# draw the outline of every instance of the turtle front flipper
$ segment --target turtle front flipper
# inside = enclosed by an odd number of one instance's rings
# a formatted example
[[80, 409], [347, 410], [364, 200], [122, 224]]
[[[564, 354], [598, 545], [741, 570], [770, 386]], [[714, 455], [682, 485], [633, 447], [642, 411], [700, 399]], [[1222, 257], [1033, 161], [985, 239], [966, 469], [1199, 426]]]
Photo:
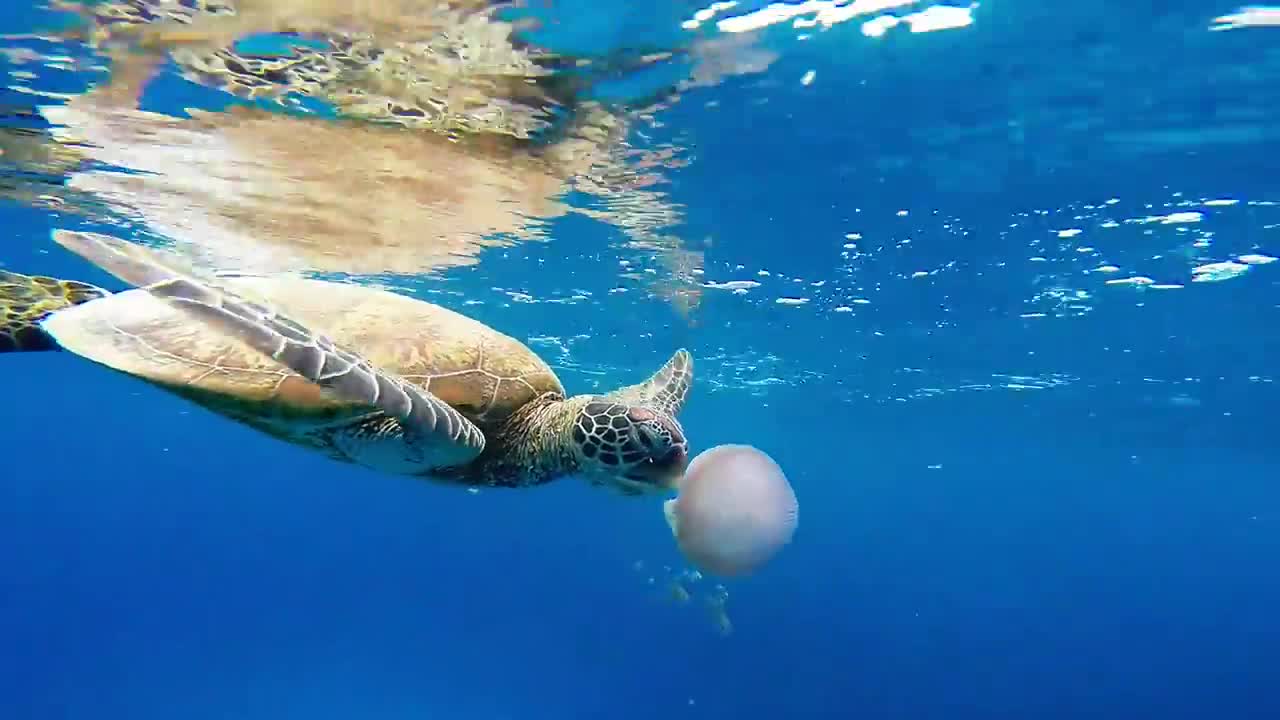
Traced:
[[197, 277], [197, 271], [184, 265], [178, 257], [135, 243], [102, 234], [58, 229], [53, 231], [52, 236], [55, 243], [73, 252], [121, 280], [137, 287], [143, 287], [153, 283], [178, 277]]
[[619, 389], [608, 394], [609, 398], [618, 402], [633, 405], [642, 405], [658, 409], [673, 417], [677, 416], [685, 403], [692, 383], [693, 371], [693, 361], [689, 351], [679, 348], [666, 363], [645, 382]]
[[143, 288], [159, 299], [279, 362], [288, 369], [351, 402], [376, 408], [397, 421], [426, 467], [445, 467], [464, 464], [478, 456], [486, 446], [483, 433], [461, 414], [435, 395], [375, 366], [365, 358], [271, 308], [252, 301], [208, 279], [200, 278], [191, 270], [149, 248], [109, 236], [80, 232], [56, 231], [54, 241], [125, 281]]
[[433, 394], [375, 366], [365, 358], [348, 349], [338, 347], [332, 340], [269, 308], [242, 298], [227, 290], [189, 278], [176, 278], [148, 285], [149, 292], [271, 357], [302, 377], [334, 392], [352, 402], [375, 407], [398, 421], [406, 432], [406, 439], [424, 451], [424, 462], [432, 466], [451, 466], [465, 464], [479, 455], [486, 443], [483, 433], [455, 409]]
[[0, 352], [25, 352], [58, 350], [58, 344], [38, 326], [42, 320], [56, 311], [106, 296], [109, 292], [90, 284], [41, 276], [31, 276], [0, 270]]

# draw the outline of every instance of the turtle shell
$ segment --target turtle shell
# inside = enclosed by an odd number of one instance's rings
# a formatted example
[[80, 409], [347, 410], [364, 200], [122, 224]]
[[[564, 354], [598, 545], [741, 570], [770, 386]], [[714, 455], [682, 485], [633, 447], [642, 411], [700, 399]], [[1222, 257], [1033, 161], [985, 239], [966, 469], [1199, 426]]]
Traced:
[[[239, 294], [275, 308], [383, 368], [427, 389], [485, 430], [530, 400], [546, 392], [565, 393], [562, 385], [549, 366], [521, 342], [454, 311], [399, 294], [358, 285], [289, 277], [222, 277], [218, 282]], [[320, 419], [369, 411], [367, 407], [357, 407], [306, 380], [238, 340], [200, 323], [139, 288], [59, 311], [43, 323], [61, 347], [106, 366], [166, 387], [201, 403], [248, 420], [287, 417]]]

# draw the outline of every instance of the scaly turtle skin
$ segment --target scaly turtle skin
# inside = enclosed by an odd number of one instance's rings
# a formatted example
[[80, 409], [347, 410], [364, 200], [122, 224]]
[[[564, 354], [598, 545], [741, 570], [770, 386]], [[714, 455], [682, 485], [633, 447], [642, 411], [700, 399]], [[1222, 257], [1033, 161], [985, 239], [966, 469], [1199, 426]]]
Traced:
[[550, 367], [520, 342], [453, 311], [397, 294], [356, 285], [295, 278], [231, 277], [203, 278], [149, 248], [98, 234], [55, 230], [54, 241], [137, 288], [114, 294], [86, 283], [0, 272], [0, 352], [63, 349], [149, 382], [277, 438], [380, 471], [477, 486], [519, 487], [544, 483], [571, 473], [630, 494], [671, 488], [687, 464], [687, 443], [677, 418], [693, 379], [691, 357], [681, 349], [647, 381], [606, 394], [568, 397]]

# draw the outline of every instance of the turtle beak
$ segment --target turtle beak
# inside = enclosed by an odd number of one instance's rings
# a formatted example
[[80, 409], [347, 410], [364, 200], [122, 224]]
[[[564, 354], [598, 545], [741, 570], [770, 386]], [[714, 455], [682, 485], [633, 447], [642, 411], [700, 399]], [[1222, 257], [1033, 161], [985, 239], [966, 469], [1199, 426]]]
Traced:
[[634, 407], [627, 412], [633, 426], [623, 445], [623, 456], [630, 455], [631, 464], [618, 475], [628, 485], [634, 485], [640, 492], [648, 492], [673, 489], [683, 475], [688, 464], [687, 441], [679, 424], [675, 419], [648, 408]]
[[672, 447], [662, 458], [655, 462], [655, 466], [662, 468], [665, 481], [661, 485], [667, 489], [675, 488], [688, 467], [689, 459], [686, 447], [682, 444]]
[[683, 444], [674, 444], [661, 455], [645, 459], [626, 474], [628, 478], [656, 490], [667, 490], [674, 489], [687, 468], [689, 459], [686, 448]]

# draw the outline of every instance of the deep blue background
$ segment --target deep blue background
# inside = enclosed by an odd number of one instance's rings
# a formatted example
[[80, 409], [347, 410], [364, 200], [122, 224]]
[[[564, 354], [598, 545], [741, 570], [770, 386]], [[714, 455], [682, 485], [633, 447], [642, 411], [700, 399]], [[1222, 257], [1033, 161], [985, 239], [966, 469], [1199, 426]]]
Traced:
[[[787, 469], [803, 505], [797, 542], [759, 577], [729, 584], [733, 635], [719, 638], [703, 608], [671, 602], [645, 579], [678, 560], [655, 501], [624, 500], [568, 482], [532, 491], [467, 494], [331, 464], [69, 355], [4, 356], [0, 389], [0, 718], [641, 718], [664, 717], [997, 718], [1277, 718], [1280, 665], [1280, 498], [1275, 483], [1276, 266], [1259, 266], [1242, 278], [1159, 293], [1104, 286], [1086, 245], [1133, 273], [1186, 282], [1185, 236], [1177, 225], [1099, 227], [1100, 221], [1162, 214], [1187, 201], [1207, 215], [1195, 232], [1216, 231], [1205, 261], [1278, 248], [1275, 206], [1202, 207], [1197, 198], [1280, 200], [1268, 142], [1194, 142], [1234, 122], [1275, 128], [1275, 31], [1205, 32], [1209, 18], [1236, 8], [1174, 3], [1078, 3], [1068, 12], [988, 2], [972, 29], [869, 41], [849, 25], [801, 44], [782, 31], [768, 38], [784, 55], [768, 72], [691, 94], [667, 113], [655, 139], [683, 143], [695, 160], [665, 188], [688, 209], [682, 237], [706, 238], [709, 279], [767, 279], [747, 297], [710, 291], [695, 330], [658, 300], [606, 291], [617, 284], [618, 232], [573, 216], [561, 222], [554, 242], [489, 252], [481, 264], [420, 285], [486, 301], [464, 310], [517, 337], [591, 335], [572, 347], [576, 363], [611, 368], [605, 386], [636, 381], [683, 344], [699, 359], [699, 379], [683, 420], [697, 448], [740, 441], [766, 449]], [[48, 242], [54, 215], [0, 204], [0, 266], [115, 284]], [[1089, 313], [1026, 320], [1029, 296], [1054, 284], [1090, 290]], [[504, 304], [495, 286], [541, 296], [590, 289], [588, 304]], [[1114, 133], [1177, 126], [1187, 139], [1137, 147]], [[1001, 374], [1063, 378], [1057, 387], [1022, 391], [999, 387]], [[859, 260], [840, 258], [845, 232], [861, 232], [871, 252]], [[798, 308], [771, 301], [800, 287], [815, 300]], [[592, 375], [565, 369], [570, 391], [591, 391]], [[33, 20], [5, 7], [0, 28], [26, 29]], [[1087, 231], [1067, 247], [1051, 231], [1070, 226]], [[875, 300], [847, 315], [830, 311], [856, 296]], [[738, 387], [734, 373], [786, 383]], [[756, 371], [718, 359], [746, 354]], [[913, 281], [914, 270], [946, 269]]]

